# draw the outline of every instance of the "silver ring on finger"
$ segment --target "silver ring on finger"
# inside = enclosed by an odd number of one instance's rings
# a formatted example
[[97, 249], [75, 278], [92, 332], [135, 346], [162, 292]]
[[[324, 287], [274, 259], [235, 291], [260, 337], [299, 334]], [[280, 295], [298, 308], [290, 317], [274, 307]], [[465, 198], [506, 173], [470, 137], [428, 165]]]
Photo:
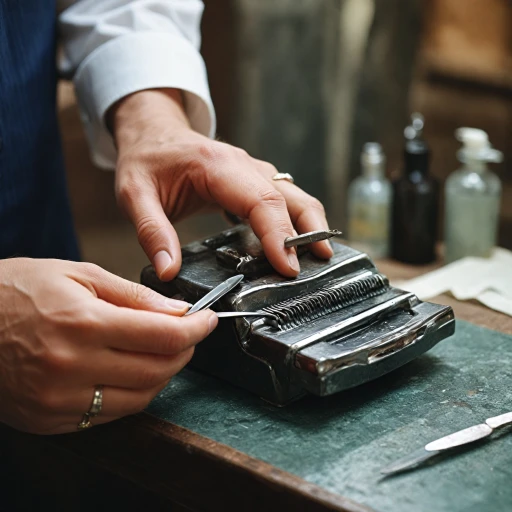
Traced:
[[291, 174], [287, 173], [283, 173], [277, 172], [272, 178], [272, 180], [277, 181], [278, 181], [282, 180], [287, 181], [293, 184], [294, 183], [294, 179]]

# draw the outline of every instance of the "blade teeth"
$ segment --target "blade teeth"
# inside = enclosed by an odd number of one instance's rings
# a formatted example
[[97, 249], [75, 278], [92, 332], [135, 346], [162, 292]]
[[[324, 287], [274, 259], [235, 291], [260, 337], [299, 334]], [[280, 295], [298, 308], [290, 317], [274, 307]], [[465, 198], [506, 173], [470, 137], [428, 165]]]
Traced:
[[283, 301], [279, 303], [264, 307], [263, 311], [273, 314], [278, 318], [278, 323], [281, 329], [290, 329], [296, 327], [325, 315], [336, 311], [360, 301], [377, 295], [384, 292], [388, 284], [387, 280], [378, 273], [369, 277], [353, 282], [342, 287], [333, 288], [325, 287], [308, 294]]

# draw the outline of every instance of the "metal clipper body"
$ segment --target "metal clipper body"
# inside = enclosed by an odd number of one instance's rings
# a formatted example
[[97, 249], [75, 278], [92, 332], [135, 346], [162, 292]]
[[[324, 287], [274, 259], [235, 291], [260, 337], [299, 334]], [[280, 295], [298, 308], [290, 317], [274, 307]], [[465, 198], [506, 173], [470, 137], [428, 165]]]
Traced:
[[197, 346], [191, 365], [253, 392], [271, 403], [283, 405], [308, 393], [325, 396], [356, 386], [390, 372], [417, 357], [454, 332], [455, 324], [453, 310], [449, 307], [420, 301], [414, 294], [392, 287], [367, 255], [337, 243], [333, 243], [334, 255], [329, 261], [319, 260], [302, 247], [298, 250], [301, 267], [301, 274], [294, 280], [286, 279], [274, 272], [263, 255], [259, 242], [248, 226], [238, 226], [208, 239], [184, 247], [182, 269], [175, 281], [164, 283], [159, 280], [151, 266], [142, 270], [141, 283], [167, 296], [194, 302], [224, 280], [238, 273], [246, 275], [244, 281], [232, 292], [221, 299], [212, 309], [220, 311], [263, 311], [271, 313], [278, 321], [252, 317], [221, 320], [216, 330]]

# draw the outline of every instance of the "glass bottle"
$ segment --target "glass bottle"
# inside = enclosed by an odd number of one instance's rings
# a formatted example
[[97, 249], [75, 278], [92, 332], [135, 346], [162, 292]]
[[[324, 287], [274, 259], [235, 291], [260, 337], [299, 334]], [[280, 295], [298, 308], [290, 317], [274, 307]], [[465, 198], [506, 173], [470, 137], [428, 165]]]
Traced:
[[421, 114], [412, 114], [412, 123], [403, 131], [406, 138], [404, 153], [405, 172], [403, 176], [393, 182], [391, 256], [399, 261], [412, 264], [428, 264], [436, 259], [435, 249], [437, 236], [437, 228], [439, 193], [439, 183], [429, 173], [430, 150], [423, 138], [424, 121]]
[[361, 156], [362, 174], [351, 183], [348, 190], [348, 233], [351, 244], [356, 248], [366, 253], [373, 258], [382, 258], [388, 256], [389, 248], [389, 231], [390, 215], [391, 185], [385, 177], [385, 164], [386, 160], [381, 145], [377, 143], [365, 143]]
[[448, 177], [445, 186], [445, 262], [448, 263], [467, 256], [488, 257], [496, 243], [501, 194], [501, 182], [497, 175], [488, 169], [488, 162], [502, 162], [502, 153], [492, 148], [486, 132], [472, 128], [459, 128], [455, 133], [457, 139], [462, 142], [462, 146], [457, 155], [463, 166]]

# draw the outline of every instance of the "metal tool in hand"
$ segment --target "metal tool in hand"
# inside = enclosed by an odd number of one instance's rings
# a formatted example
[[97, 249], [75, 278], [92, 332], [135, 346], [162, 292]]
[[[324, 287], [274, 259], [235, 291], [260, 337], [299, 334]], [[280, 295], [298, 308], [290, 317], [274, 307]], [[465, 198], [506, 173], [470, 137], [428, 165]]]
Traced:
[[[185, 316], [209, 307], [227, 293], [232, 290], [243, 280], [244, 276], [241, 274], [228, 279], [216, 287], [197, 302], [194, 304], [184, 316]], [[268, 318], [273, 321], [277, 321], [277, 316], [271, 313], [265, 312], [233, 311], [228, 311], [226, 312], [216, 312], [218, 318], [252, 317]]]
[[187, 312], [184, 316], [186, 316], [209, 307], [218, 300], [235, 288], [244, 278], [244, 274], [240, 274], [226, 280], [212, 290], [203, 297], [192, 306]]
[[305, 233], [297, 236], [285, 238], [284, 245], [287, 248], [304, 245], [325, 240], [342, 234], [342, 232], [338, 230], [321, 230]]
[[424, 447], [399, 460], [380, 471], [385, 475], [390, 475], [411, 469], [432, 458], [442, 453], [464, 445], [470, 444], [489, 436], [497, 429], [501, 428], [508, 425], [512, 425], [512, 411], [486, 420], [485, 423], [476, 425], [441, 438], [429, 443]]
[[238, 311], [229, 311], [225, 312], [216, 312], [218, 318], [225, 318], [248, 317], [259, 317], [263, 318], [265, 317], [276, 321], [279, 319], [276, 315], [266, 312], [260, 312]]

